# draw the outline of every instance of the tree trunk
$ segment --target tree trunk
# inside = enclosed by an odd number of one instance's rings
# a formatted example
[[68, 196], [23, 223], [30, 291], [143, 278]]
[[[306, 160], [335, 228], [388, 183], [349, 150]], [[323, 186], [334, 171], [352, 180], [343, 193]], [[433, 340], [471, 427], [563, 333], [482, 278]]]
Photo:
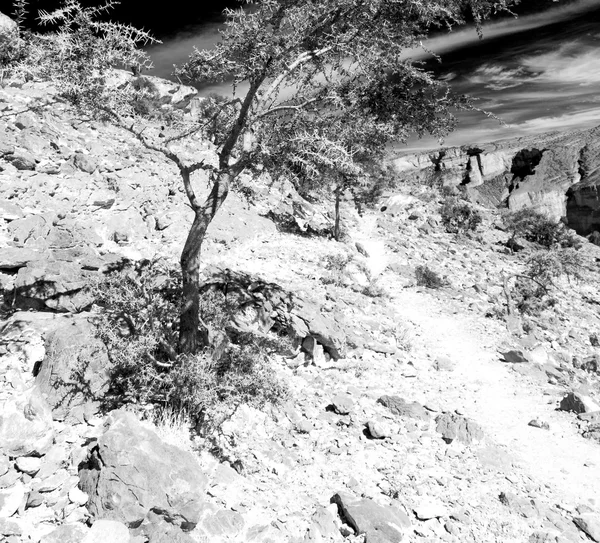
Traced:
[[182, 301], [182, 309], [180, 319], [179, 344], [179, 352], [183, 354], [194, 354], [206, 346], [203, 331], [200, 326], [201, 321], [199, 313], [200, 293], [200, 276], [201, 250], [207, 229], [219, 209], [227, 197], [231, 181], [231, 173], [219, 173], [205, 202], [194, 210], [195, 216], [180, 258], [183, 284]]
[[341, 234], [340, 229], [340, 207], [341, 191], [339, 187], [335, 191], [335, 214], [334, 233], [334, 237], [335, 241], [340, 241]]

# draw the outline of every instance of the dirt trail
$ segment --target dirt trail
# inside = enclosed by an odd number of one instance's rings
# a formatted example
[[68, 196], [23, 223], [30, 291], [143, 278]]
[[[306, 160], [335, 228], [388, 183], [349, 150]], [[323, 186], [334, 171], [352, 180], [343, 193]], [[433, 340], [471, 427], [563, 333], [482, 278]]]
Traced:
[[[441, 406], [457, 406], [483, 427], [486, 435], [497, 443], [506, 446], [523, 470], [539, 483], [545, 485], [565, 503], [579, 504], [598, 497], [600, 485], [600, 452], [597, 444], [578, 435], [573, 414], [556, 411], [557, 401], [563, 393], [560, 388], [548, 386], [542, 387], [511, 371], [509, 365], [498, 360], [497, 345], [506, 332], [501, 323], [462, 311], [454, 315], [451, 307], [427, 292], [405, 289], [395, 293], [394, 300], [398, 319], [413, 323], [417, 333], [413, 342], [416, 355], [428, 355], [432, 357], [447, 355], [457, 364], [453, 372], [437, 372], [431, 377], [438, 380]], [[549, 431], [528, 426], [528, 422], [535, 418], [547, 421], [551, 426]]]

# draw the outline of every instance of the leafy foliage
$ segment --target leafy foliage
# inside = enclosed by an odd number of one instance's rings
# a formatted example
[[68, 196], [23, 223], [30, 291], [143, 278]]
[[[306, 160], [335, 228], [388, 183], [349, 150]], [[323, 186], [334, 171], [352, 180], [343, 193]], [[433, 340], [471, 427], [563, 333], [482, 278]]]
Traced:
[[546, 215], [531, 208], [524, 208], [514, 212], [508, 212], [504, 214], [503, 219], [504, 224], [511, 234], [511, 242], [518, 236], [528, 241], [536, 243], [549, 249], [555, 246], [579, 248], [580, 243], [572, 232], [568, 230], [562, 222], [557, 221], [553, 221]]
[[271, 341], [248, 334], [231, 341], [223, 333], [230, 319], [232, 309], [220, 293], [207, 294], [201, 307], [203, 321], [224, 341], [214, 350], [207, 349], [195, 355], [177, 355], [175, 351], [177, 338], [177, 320], [179, 315], [180, 285], [180, 274], [160, 263], [152, 263], [137, 271], [132, 269], [111, 274], [97, 284], [94, 291], [97, 305], [101, 308], [97, 320], [99, 336], [107, 346], [112, 364], [110, 390], [106, 402], [109, 407], [125, 403], [152, 405], [180, 414], [207, 430], [213, 429], [240, 404], [245, 403], [259, 407], [266, 402], [277, 402], [285, 396], [285, 389], [273, 375], [268, 356], [280, 345], [276, 339]]
[[556, 304], [556, 300], [551, 296], [551, 290], [559, 278], [565, 276], [569, 278], [582, 279], [583, 261], [582, 254], [573, 248], [549, 250], [535, 252], [528, 260], [525, 274], [517, 276], [512, 294], [517, 308], [522, 314], [537, 315], [545, 309], [552, 307]]
[[476, 231], [482, 220], [481, 214], [475, 209], [467, 203], [451, 197], [445, 199], [440, 211], [443, 225], [448, 233], [465, 233], [471, 231]]

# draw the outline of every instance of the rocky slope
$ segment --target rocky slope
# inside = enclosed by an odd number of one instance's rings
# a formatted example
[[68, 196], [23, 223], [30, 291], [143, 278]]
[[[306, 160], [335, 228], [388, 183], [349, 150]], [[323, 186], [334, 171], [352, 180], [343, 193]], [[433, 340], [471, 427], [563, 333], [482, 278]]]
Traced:
[[[525, 257], [505, 250], [508, 234], [496, 228], [497, 212], [481, 208], [485, 220], [477, 235], [462, 238], [445, 232], [439, 221], [440, 195], [426, 183], [465, 184], [474, 201], [489, 202], [508, 197], [511, 207], [534, 203], [560, 217], [569, 208], [567, 191], [595, 185], [596, 131], [445, 152], [445, 156], [405, 157], [394, 164], [406, 177], [379, 206], [359, 217], [349, 205], [344, 206], [348, 237], [344, 243], [282, 232], [266, 215], [299, 215], [302, 226], [327, 223], [327, 208], [317, 210], [285, 191], [265, 191], [255, 205], [233, 195], [211, 227], [205, 249], [205, 275], [218, 268], [253, 278], [248, 293], [256, 307], [273, 306], [295, 320], [305, 351], [294, 358], [274, 358], [274, 371], [289, 385], [290, 397], [283, 405], [263, 411], [241, 407], [217, 435], [218, 455], [206, 438], [139, 420], [139, 411], [100, 412], [98, 402], [106, 386], [110, 362], [89, 321], [95, 312], [86, 285], [96, 276], [131, 261], [162, 257], [176, 262], [191, 217], [173, 166], [121, 131], [81, 119], [53, 99], [47, 87], [31, 84], [0, 88], [0, 276], [5, 308], [0, 334], [0, 535], [8, 542], [207, 542], [563, 542], [600, 541], [599, 465], [600, 418], [598, 376], [598, 247], [584, 243], [586, 281], [558, 285], [555, 307], [528, 323], [528, 333], [512, 334], [506, 326], [501, 276], [523, 269]], [[437, 290], [416, 286], [414, 269], [425, 264], [447, 278], [447, 287]], [[164, 91], [165, 101], [193, 108], [185, 89], [173, 87]], [[255, 285], [277, 285], [278, 304]], [[292, 308], [280, 302], [286, 295], [295, 301]], [[197, 190], [205, 190], [205, 180], [197, 178]]]

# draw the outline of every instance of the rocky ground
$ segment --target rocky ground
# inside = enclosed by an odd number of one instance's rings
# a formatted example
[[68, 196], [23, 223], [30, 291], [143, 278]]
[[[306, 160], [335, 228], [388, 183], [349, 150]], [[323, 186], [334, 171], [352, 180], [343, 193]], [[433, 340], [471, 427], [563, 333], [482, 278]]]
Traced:
[[[480, 208], [485, 220], [473, 236], [448, 235], [440, 223], [441, 193], [416, 181], [399, 183], [379, 205], [359, 216], [350, 205], [345, 205], [346, 236], [343, 242], [282, 232], [265, 214], [303, 214], [299, 223], [317, 228], [328, 221], [326, 207], [317, 209], [285, 192], [265, 192], [255, 206], [233, 195], [211, 227], [205, 249], [205, 276], [219, 267], [277, 285], [296, 300], [296, 309], [282, 308], [304, 333], [305, 354], [272, 360], [277, 375], [287, 384], [291, 394], [284, 404], [263, 411], [241, 407], [217, 435], [218, 456], [209, 441], [171, 423], [156, 426], [129, 411], [99, 412], [97, 400], [105, 390], [108, 359], [89, 322], [91, 298], [85, 287], [93, 277], [130, 261], [163, 257], [176, 261], [190, 217], [175, 170], [157, 154], [145, 149], [126, 133], [79, 118], [59, 103], [36, 109], [53, 98], [46, 87], [31, 84], [0, 89], [0, 277], [4, 300], [0, 337], [0, 537], [9, 542], [338, 542], [557, 542], [600, 541], [600, 389], [598, 385], [598, 247], [582, 239], [586, 279], [556, 286], [554, 308], [533, 319], [506, 327], [502, 276], [524, 269], [525, 255], [506, 250], [507, 233], [495, 227], [499, 220], [496, 210]], [[425, 264], [447, 279], [446, 286], [433, 290], [415, 284], [415, 267]], [[166, 88], [163, 99], [176, 107], [194, 107], [184, 89]], [[74, 389], [73, 369], [80, 371], [89, 390]]]

